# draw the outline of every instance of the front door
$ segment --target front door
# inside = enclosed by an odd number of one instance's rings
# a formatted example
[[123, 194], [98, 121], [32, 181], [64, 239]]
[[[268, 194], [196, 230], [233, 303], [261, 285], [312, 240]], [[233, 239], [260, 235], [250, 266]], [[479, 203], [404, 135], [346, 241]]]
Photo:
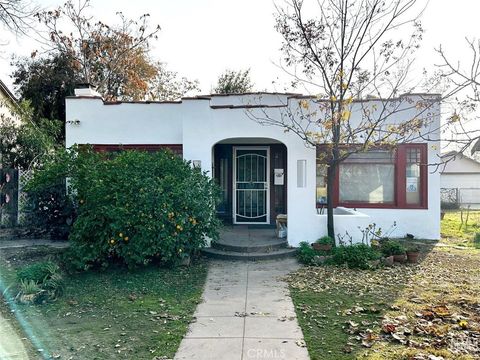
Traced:
[[234, 147], [233, 155], [234, 159], [233, 193], [234, 193], [233, 210], [234, 217], [233, 220], [235, 224], [268, 224], [269, 222], [269, 163], [269, 147]]

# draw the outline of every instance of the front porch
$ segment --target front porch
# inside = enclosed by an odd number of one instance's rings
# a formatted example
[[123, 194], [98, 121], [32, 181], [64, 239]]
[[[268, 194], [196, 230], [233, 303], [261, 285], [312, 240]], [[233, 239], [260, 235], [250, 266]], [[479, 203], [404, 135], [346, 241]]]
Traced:
[[210, 248], [204, 249], [204, 253], [208, 256], [221, 259], [242, 260], [274, 259], [288, 257], [294, 255], [296, 250], [288, 247], [288, 243], [286, 238], [282, 239], [278, 239], [274, 226], [246, 225], [226, 225], [221, 231], [219, 240], [212, 242]]

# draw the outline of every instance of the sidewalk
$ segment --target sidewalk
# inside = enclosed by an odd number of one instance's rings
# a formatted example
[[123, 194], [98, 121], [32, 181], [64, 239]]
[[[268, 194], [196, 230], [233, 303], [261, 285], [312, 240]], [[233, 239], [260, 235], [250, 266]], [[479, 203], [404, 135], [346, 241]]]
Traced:
[[69, 241], [56, 241], [45, 239], [0, 239], [0, 250], [5, 249], [23, 248], [39, 246], [46, 246], [54, 248], [65, 248], [69, 246]]
[[5, 360], [28, 360], [29, 357], [25, 349], [21, 339], [16, 332], [10, 323], [10, 321], [6, 319], [0, 314], [0, 359]]
[[204, 302], [198, 305], [195, 315], [197, 320], [192, 324], [175, 357], [176, 360], [191, 359], [201, 360], [224, 359], [235, 360], [258, 359], [272, 359], [305, 360], [309, 359], [307, 350], [304, 345], [302, 332], [298, 325], [292, 301], [286, 284], [279, 279], [299, 266], [295, 259], [286, 259], [260, 262], [242, 262], [212, 261], [203, 295]]

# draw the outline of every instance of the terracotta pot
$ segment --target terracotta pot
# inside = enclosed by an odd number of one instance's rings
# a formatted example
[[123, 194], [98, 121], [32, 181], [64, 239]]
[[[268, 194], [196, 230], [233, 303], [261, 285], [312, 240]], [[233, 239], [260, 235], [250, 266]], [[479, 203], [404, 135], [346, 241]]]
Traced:
[[416, 263], [418, 262], [418, 258], [420, 253], [418, 252], [407, 252], [406, 255], [407, 253], [408, 262], [411, 263]]
[[394, 258], [393, 256], [389, 256], [382, 259], [384, 260], [384, 264], [387, 266], [393, 266], [394, 262]]
[[330, 244], [325, 244], [313, 243], [312, 246], [314, 250], [321, 251], [331, 251], [332, 247], [332, 245]]
[[405, 263], [407, 260], [407, 256], [404, 254], [400, 255], [393, 255], [395, 263], [396, 262], [401, 263]]

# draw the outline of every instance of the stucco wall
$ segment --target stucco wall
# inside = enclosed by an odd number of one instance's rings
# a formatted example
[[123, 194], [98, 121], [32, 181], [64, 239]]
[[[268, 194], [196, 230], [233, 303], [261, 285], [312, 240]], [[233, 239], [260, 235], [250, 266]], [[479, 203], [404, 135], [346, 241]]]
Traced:
[[[316, 171], [316, 151], [312, 148], [307, 148], [296, 134], [283, 132], [283, 128], [261, 125], [247, 116], [247, 110], [243, 108], [227, 108], [215, 109], [210, 106], [251, 104], [257, 101], [252, 97], [244, 99], [233, 96], [227, 97], [215, 97], [210, 100], [185, 100], [180, 104], [130, 104], [104, 105], [101, 99], [71, 98], [67, 99], [66, 145], [70, 146], [76, 143], [109, 144], [183, 144], [183, 157], [189, 160], [200, 160], [202, 169], [211, 175], [212, 163], [212, 149], [215, 144], [226, 139], [241, 138], [252, 138], [273, 139], [287, 145], [288, 187], [287, 192], [288, 208], [288, 242], [294, 246], [303, 241], [312, 241], [326, 234], [326, 217], [317, 214], [315, 201]], [[367, 216], [358, 217], [337, 216], [337, 232], [343, 234], [347, 229], [352, 236], [362, 236], [357, 226], [364, 227], [370, 222], [386, 229], [395, 221], [398, 225], [394, 236], [402, 236], [409, 232], [420, 238], [438, 239], [440, 235], [440, 202], [439, 198], [440, 178], [439, 173], [430, 173], [428, 180], [428, 210], [358, 209]], [[297, 160], [307, 160], [306, 187], [297, 187]], [[261, 116], [267, 114], [272, 117], [279, 117], [282, 110], [281, 106], [248, 110], [255, 116]], [[287, 100], [279, 95], [273, 95], [260, 100], [269, 105], [277, 105]], [[393, 121], [400, 121], [402, 115], [406, 118], [415, 116], [415, 108], [405, 104], [406, 110], [398, 114]], [[429, 143], [429, 160], [438, 159], [439, 143]], [[439, 108], [434, 108], [433, 112], [439, 115]], [[79, 120], [77, 125], [68, 122]]]

